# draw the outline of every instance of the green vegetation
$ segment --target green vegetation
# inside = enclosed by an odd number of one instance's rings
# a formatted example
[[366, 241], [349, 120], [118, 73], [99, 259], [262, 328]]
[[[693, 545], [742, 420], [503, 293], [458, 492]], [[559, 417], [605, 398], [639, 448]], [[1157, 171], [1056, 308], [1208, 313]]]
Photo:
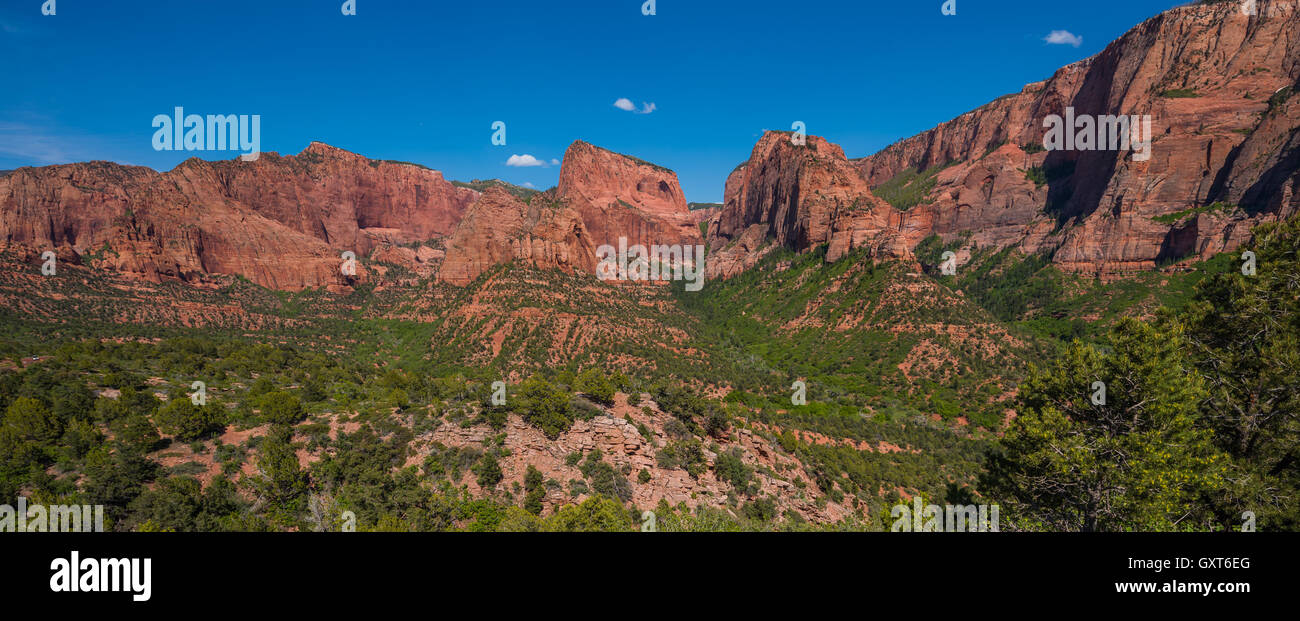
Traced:
[[1295, 94], [1295, 90], [1292, 86], [1287, 86], [1274, 93], [1268, 100], [1268, 109], [1266, 114], [1270, 116], [1280, 113], [1282, 106]]
[[[1300, 300], [1294, 293], [1294, 275], [1300, 267], [1300, 220], [1285, 223], [1265, 225], [1256, 230], [1259, 271], [1255, 276], [1229, 270], [1201, 281], [1191, 303], [1179, 312], [1166, 311], [1150, 321], [1124, 320], [1112, 330], [1103, 349], [1078, 343], [1049, 368], [1030, 375], [1018, 400], [1022, 407], [1000, 447], [995, 448], [982, 487], [998, 500], [1018, 509], [1017, 528], [1076, 530], [1238, 530], [1247, 511], [1256, 516], [1263, 529], [1292, 531], [1300, 525], [1300, 512], [1291, 501], [1300, 483], [1300, 470], [1295, 463], [1297, 404], [1290, 388], [1298, 382], [1296, 360], [1300, 360]], [[1104, 404], [1089, 395], [1094, 380], [1106, 383]]]
[[[1019, 528], [1057, 531], [1204, 530], [1214, 525], [1213, 511], [1201, 499], [1222, 493], [1226, 483], [1226, 460], [1213, 448], [1209, 432], [1196, 424], [1198, 404], [1206, 397], [1206, 387], [1191, 370], [1184, 353], [1186, 344], [1176, 328], [1162, 329], [1127, 318], [1112, 331], [1106, 343], [1113, 353], [1106, 354], [1093, 347], [1076, 344], [1047, 369], [1030, 377], [1021, 387], [1019, 415], [994, 453], [982, 488], [1000, 500]], [[1091, 397], [1095, 380], [1105, 383], [1104, 405]]]
[[[362, 290], [341, 297], [317, 291], [278, 295], [237, 280], [212, 290], [158, 284], [158, 295], [218, 309], [234, 298], [258, 327], [216, 315], [201, 329], [183, 328], [96, 279], [52, 278], [62, 297], [31, 295], [33, 308], [61, 321], [49, 324], [7, 307], [0, 317], [0, 495], [104, 506], [114, 530], [338, 530], [343, 511], [356, 512], [359, 530], [567, 531], [639, 529], [641, 510], [654, 508], [663, 531], [880, 529], [891, 505], [916, 495], [954, 503], [976, 495], [1003, 504], [1004, 528], [1087, 530], [1235, 529], [1247, 509], [1268, 529], [1296, 529], [1295, 398], [1284, 388], [1297, 384], [1296, 222], [1259, 229], [1259, 276], [1243, 277], [1234, 255], [1105, 283], [1059, 270], [1049, 256], [978, 247], [970, 233], [924, 239], [915, 252], [929, 269], [949, 250], [970, 257], [952, 277], [873, 259], [860, 249], [828, 265], [825, 246], [803, 254], [777, 248], [751, 270], [690, 293], [680, 283], [612, 297], [583, 277], [504, 265], [465, 289]], [[654, 461], [630, 463], [619, 453], [568, 444], [549, 464], [518, 461], [518, 436], [557, 438], [575, 429], [608, 429], [615, 424]], [[633, 507], [644, 486], [662, 486], [669, 478], [714, 486], [699, 507]], [[842, 512], [834, 524], [810, 524], [789, 508], [791, 500]], [[442, 309], [491, 304], [489, 317], [429, 311], [433, 295]], [[194, 380], [207, 382], [208, 402], [195, 406], [187, 393]], [[1107, 406], [1089, 402], [1092, 381], [1107, 382]], [[493, 381], [509, 383], [506, 405], [493, 405]], [[790, 401], [795, 380], [806, 382], [807, 404]], [[770, 454], [759, 460], [750, 442], [766, 442]], [[782, 481], [781, 497], [763, 493]]]
[[1214, 204], [1191, 208], [1177, 212], [1158, 216], [1151, 218], [1154, 222], [1169, 225], [1177, 224], [1201, 214], [1217, 214], [1230, 215], [1238, 209], [1237, 205], [1228, 204], [1221, 202], [1212, 203]]
[[1186, 88], [1179, 89], [1172, 89], [1166, 90], [1160, 93], [1160, 96], [1166, 98], [1195, 98], [1201, 96], [1194, 89]]
[[1033, 182], [1036, 186], [1040, 187], [1048, 183], [1048, 179], [1042, 167], [1035, 166], [1024, 171], [1026, 179]]
[[527, 202], [533, 197], [541, 193], [537, 190], [516, 185], [497, 179], [483, 180], [475, 179], [469, 182], [452, 181], [453, 185], [474, 190], [480, 192], [484, 192], [488, 189], [494, 187], [503, 189], [521, 200]]
[[931, 190], [935, 187], [938, 173], [958, 162], [950, 162], [940, 166], [934, 166], [922, 171], [918, 171], [914, 168], [910, 167], [902, 171], [889, 180], [872, 189], [873, 193], [898, 209], [906, 211], [915, 206], [928, 203]]
[[[1050, 342], [1067, 343], [1075, 339], [1098, 343], [1110, 328], [1124, 317], [1150, 315], [1161, 307], [1181, 309], [1190, 303], [1197, 285], [1207, 277], [1235, 269], [1234, 256], [1225, 254], [1190, 265], [1188, 270], [1169, 273], [1147, 272], [1134, 274], [1124, 279], [1105, 283], [1059, 270], [1048, 255], [1025, 255], [1011, 248], [999, 250], [973, 248], [969, 262], [959, 268], [955, 277], [939, 277], [940, 281], [957, 290], [1012, 328]], [[936, 235], [918, 244], [916, 255], [923, 264], [937, 265], [942, 251], [958, 249], [968, 243], [964, 237], [944, 244]]]

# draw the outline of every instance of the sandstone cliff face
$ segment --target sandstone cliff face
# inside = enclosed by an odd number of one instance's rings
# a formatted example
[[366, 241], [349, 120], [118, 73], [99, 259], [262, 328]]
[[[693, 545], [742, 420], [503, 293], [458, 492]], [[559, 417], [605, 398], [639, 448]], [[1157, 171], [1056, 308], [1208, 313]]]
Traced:
[[729, 277], [752, 265], [772, 248], [781, 245], [800, 251], [825, 243], [831, 244], [827, 259], [834, 262], [852, 248], [868, 246], [878, 250], [882, 256], [905, 257], [911, 255], [899, 236], [902, 226], [902, 214], [872, 194], [860, 172], [845, 157], [841, 148], [817, 136], [807, 136], [804, 145], [793, 144], [790, 133], [769, 131], [758, 141], [748, 162], [731, 173], [725, 190], [726, 204], [709, 226], [710, 257], [706, 264], [709, 277]]
[[[1259, 0], [1257, 16], [1243, 15], [1237, 2], [1175, 8], [1141, 24], [1093, 58], [1063, 68], [1052, 77], [861, 160], [857, 165], [873, 188], [910, 168], [921, 170], [952, 164], [940, 173], [926, 203], [909, 210], [905, 220], [912, 229], [929, 230], [949, 238], [968, 230], [980, 246], [1015, 246], [1024, 251], [1052, 250], [1060, 267], [1104, 276], [1154, 267], [1162, 261], [1205, 256], [1239, 246], [1255, 223], [1295, 213], [1297, 179], [1296, 130], [1300, 123], [1300, 107], [1273, 95], [1300, 80], [1300, 20], [1295, 2]], [[1068, 106], [1078, 115], [1152, 115], [1151, 159], [1136, 162], [1131, 151], [1039, 151], [1046, 131], [1042, 122], [1049, 115], [1065, 115]], [[1219, 202], [1235, 206], [1215, 215], [1190, 215], [1190, 210]], [[1025, 171], [1036, 167], [1046, 172], [1047, 183], [1040, 187], [1028, 181]]]
[[519, 260], [539, 268], [549, 268], [595, 274], [595, 245], [579, 215], [549, 194], [538, 194], [527, 204], [503, 189], [490, 188], [468, 211], [447, 244], [446, 255], [439, 273], [439, 280], [459, 286], [468, 284], [494, 265]]
[[403, 244], [450, 234], [471, 203], [478, 199], [478, 192], [452, 185], [438, 172], [415, 165], [374, 160], [315, 141], [297, 156], [280, 158], [273, 154], [253, 162], [232, 161], [214, 162], [191, 160], [177, 169], [183, 179], [193, 180], [196, 192], [218, 186], [228, 198], [253, 207], [260, 214], [331, 244], [367, 254], [380, 240]]
[[411, 165], [377, 162], [315, 142], [296, 157], [265, 153], [257, 162], [188, 160], [168, 173], [103, 162], [20, 169], [0, 179], [0, 241], [35, 249], [55, 248], [98, 265], [154, 281], [171, 277], [197, 283], [209, 274], [238, 274], [269, 288], [296, 290], [308, 287], [344, 287], [365, 276], [361, 267], [354, 278], [342, 274], [342, 252], [353, 251], [359, 258], [384, 243], [406, 243], [448, 233], [479, 193], [447, 183], [439, 173]]
[[556, 191], [559, 198], [580, 215], [595, 244], [618, 246], [620, 237], [628, 239], [627, 244], [664, 245], [702, 243], [697, 221], [692, 217], [675, 173], [667, 169], [577, 141], [568, 148], [564, 157]]

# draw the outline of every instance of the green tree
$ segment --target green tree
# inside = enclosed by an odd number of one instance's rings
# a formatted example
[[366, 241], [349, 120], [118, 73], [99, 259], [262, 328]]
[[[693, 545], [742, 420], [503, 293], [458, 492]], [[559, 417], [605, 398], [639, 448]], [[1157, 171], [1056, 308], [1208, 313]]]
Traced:
[[114, 430], [116, 443], [122, 452], [138, 456], [151, 452], [160, 441], [160, 437], [154, 424], [148, 416], [138, 413], [130, 413], [125, 418], [119, 419], [111, 425]]
[[1284, 223], [1260, 226], [1255, 232], [1256, 273], [1248, 276], [1235, 269], [1202, 282], [1186, 314], [1192, 358], [1209, 389], [1203, 412], [1221, 447], [1231, 455], [1238, 470], [1232, 478], [1237, 484], [1218, 501], [1224, 522], [1239, 523], [1242, 511], [1255, 512], [1262, 528], [1293, 530], [1300, 527], [1300, 421], [1300, 282], [1300, 257], [1300, 219], [1293, 218]]
[[619, 502], [603, 496], [592, 496], [578, 505], [568, 505], [557, 511], [544, 521], [543, 530], [550, 532], [614, 532], [635, 530], [629, 514]]
[[614, 402], [615, 387], [599, 369], [592, 367], [582, 372], [575, 381], [575, 387], [577, 391], [588, 396], [595, 401], [606, 406], [612, 406]]
[[524, 479], [525, 496], [524, 509], [533, 515], [540, 515], [543, 508], [543, 500], [545, 496], [545, 491], [543, 473], [531, 464], [527, 467]]
[[283, 391], [273, 391], [262, 396], [258, 401], [262, 418], [273, 425], [293, 425], [305, 419], [305, 411], [298, 397]]
[[516, 408], [526, 422], [541, 429], [549, 438], [554, 439], [572, 424], [572, 415], [570, 411], [570, 395], [544, 379], [534, 377], [522, 383], [517, 393]]
[[173, 398], [155, 413], [155, 420], [160, 431], [174, 436], [182, 442], [189, 442], [200, 439], [221, 429], [220, 408], [211, 402], [201, 406], [194, 405], [188, 397]]
[[472, 469], [477, 476], [477, 482], [479, 486], [485, 490], [492, 490], [503, 478], [503, 473], [495, 456], [490, 453], [485, 453], [480, 460]]
[[16, 497], [23, 486], [27, 484], [33, 471], [39, 471], [46, 459], [37, 446], [6, 425], [0, 425], [0, 497], [11, 499]]
[[19, 397], [12, 402], [5, 413], [4, 425], [21, 437], [31, 441], [44, 444], [56, 439], [62, 434], [62, 423], [43, 402], [27, 397]]
[[276, 424], [262, 441], [260, 446], [261, 454], [257, 462], [261, 477], [258, 487], [262, 496], [271, 502], [276, 509], [282, 509], [287, 513], [291, 513], [298, 508], [309, 484], [308, 476], [300, 467], [295, 448], [292, 443], [292, 430], [287, 426]]
[[[1210, 434], [1197, 426], [1200, 403], [1207, 391], [1185, 356], [1186, 342], [1177, 323], [1161, 328], [1128, 318], [1117, 325], [1109, 335], [1110, 354], [1077, 343], [1049, 369], [1033, 372], [1020, 389], [1018, 415], [1005, 434], [1000, 451], [994, 451], [981, 487], [1003, 506], [1001, 512], [1021, 528], [1061, 531], [1098, 531], [1208, 529], [1214, 524], [1205, 499], [1225, 485], [1226, 457], [1213, 446]], [[1106, 384], [1104, 406], [1094, 401], [1094, 381]]]

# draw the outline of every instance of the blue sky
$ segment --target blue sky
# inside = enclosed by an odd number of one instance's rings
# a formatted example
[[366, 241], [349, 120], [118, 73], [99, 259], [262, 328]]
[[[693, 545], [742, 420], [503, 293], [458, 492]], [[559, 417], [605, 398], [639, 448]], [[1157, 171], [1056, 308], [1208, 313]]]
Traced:
[[[545, 189], [558, 179], [559, 166], [507, 167], [511, 155], [530, 155], [549, 164], [576, 138], [673, 168], [690, 201], [719, 201], [725, 176], [748, 156], [762, 129], [788, 129], [795, 120], [842, 146], [850, 157], [864, 156], [1035, 81], [1063, 65], [1093, 55], [1136, 23], [1180, 3], [1169, 0], [1095, 0], [1084, 2], [957, 0], [957, 16], [941, 15], [942, 0], [656, 0], [656, 16], [642, 16], [642, 0], [356, 0], [357, 16], [343, 16], [340, 0], [56, 0], [57, 15], [41, 16], [42, 0], [2, 0], [0, 9], [0, 169], [97, 159], [169, 169], [190, 156], [230, 160], [235, 152], [154, 151], [152, 118], [182, 105], [189, 114], [261, 114], [261, 150], [295, 154], [315, 139], [374, 158], [417, 162], [442, 171], [451, 179], [500, 178]], [[507, 123], [507, 146], [492, 146], [492, 123]], [[614, 107], [620, 97], [633, 102], [635, 113]]]

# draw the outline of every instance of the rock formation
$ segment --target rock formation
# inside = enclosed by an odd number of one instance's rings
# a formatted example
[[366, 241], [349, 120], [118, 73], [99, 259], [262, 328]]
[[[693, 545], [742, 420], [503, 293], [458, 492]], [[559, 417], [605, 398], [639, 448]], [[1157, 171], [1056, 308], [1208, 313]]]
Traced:
[[547, 193], [536, 195], [526, 204], [505, 190], [494, 187], [488, 189], [466, 214], [447, 244], [447, 251], [439, 275], [440, 280], [459, 286], [468, 284], [492, 266], [512, 261], [520, 261], [539, 268], [550, 268], [594, 274], [596, 265], [595, 246], [582, 220], [577, 213]]
[[557, 191], [558, 197], [579, 214], [596, 245], [618, 246], [620, 237], [627, 238], [627, 244], [664, 245], [702, 243], [698, 223], [691, 215], [675, 173], [665, 168], [597, 147], [577, 140], [567, 150], [563, 160]]
[[909, 258], [910, 252], [901, 236], [902, 214], [872, 194], [857, 168], [847, 160], [841, 148], [818, 136], [807, 136], [802, 144], [795, 144], [790, 132], [769, 131], [760, 139], [747, 163], [737, 168], [726, 181], [726, 204], [709, 226], [710, 255], [706, 264], [709, 277], [729, 277], [753, 264], [770, 249], [782, 245], [800, 252], [824, 243], [830, 244], [827, 260], [836, 261], [852, 248], [871, 246], [877, 257]]
[[[1094, 57], [1063, 68], [1053, 76], [861, 160], [858, 167], [873, 188], [909, 170], [940, 171], [925, 201], [907, 212], [905, 228], [937, 233], [949, 239], [968, 230], [978, 246], [1014, 246], [1024, 251], [1054, 250], [1054, 260], [1063, 268], [1105, 276], [1155, 267], [1160, 262], [1203, 257], [1239, 246], [1258, 222], [1291, 215], [1297, 210], [1297, 128], [1300, 124], [1300, 101], [1286, 98], [1300, 80], [1300, 48], [1293, 43], [1300, 24], [1295, 2], [1260, 0], [1256, 17], [1245, 15], [1235, 2], [1177, 7], [1142, 23]], [[1077, 115], [1151, 115], [1153, 140], [1150, 160], [1138, 161], [1126, 150], [1042, 150], [1047, 116], [1064, 116], [1068, 107]]]
[[238, 274], [267, 287], [290, 290], [312, 287], [344, 287], [354, 280], [342, 273], [342, 252], [350, 251], [361, 257], [383, 243], [409, 243], [449, 233], [479, 193], [449, 184], [439, 173], [413, 165], [376, 161], [314, 142], [299, 155], [283, 157], [267, 152], [256, 162], [188, 160], [169, 172], [102, 162], [19, 169], [0, 179], [0, 241], [33, 249], [59, 249], [100, 266], [156, 281], [166, 277], [195, 282], [210, 274]]

